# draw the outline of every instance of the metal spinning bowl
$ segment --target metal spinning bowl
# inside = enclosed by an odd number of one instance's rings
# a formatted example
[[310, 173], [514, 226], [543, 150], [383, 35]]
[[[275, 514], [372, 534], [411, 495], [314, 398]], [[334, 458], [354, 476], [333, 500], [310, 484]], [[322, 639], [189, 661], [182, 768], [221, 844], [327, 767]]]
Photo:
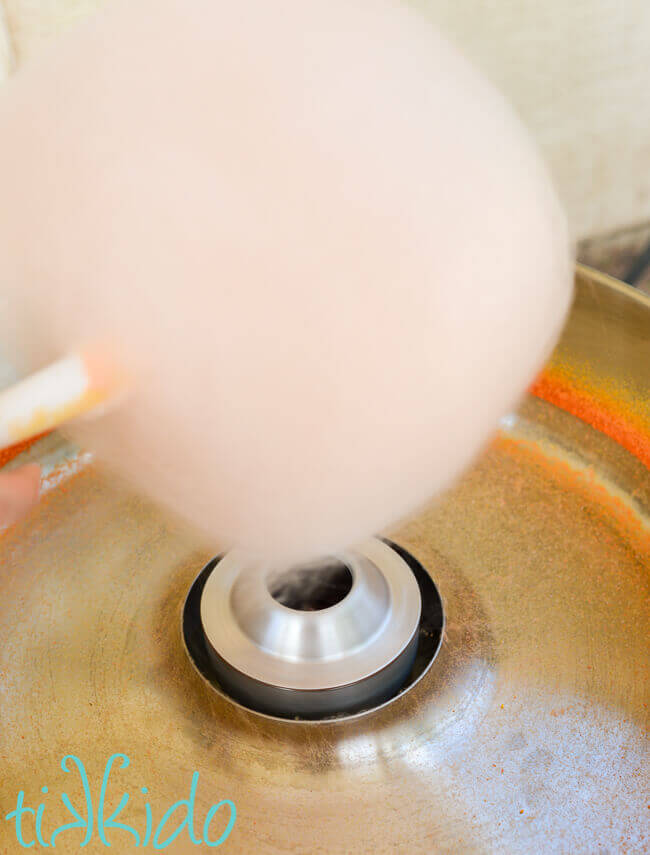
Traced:
[[[186, 793], [192, 769], [200, 772], [195, 811], [200, 818], [219, 797], [236, 801], [238, 822], [223, 849], [238, 853], [647, 852], [647, 686], [650, 546], [650, 476], [642, 462], [602, 432], [549, 403], [530, 397], [452, 493], [391, 535], [430, 571], [443, 597], [447, 622], [441, 649], [431, 668], [412, 690], [375, 713], [340, 723], [290, 723], [261, 718], [217, 695], [190, 666], [178, 629], [184, 601], [198, 570], [211, 558], [194, 534], [93, 466], [51, 492], [35, 514], [0, 539], [1, 713], [0, 808], [10, 811], [21, 788], [28, 800], [47, 799], [44, 828], [71, 821], [55, 792], [81, 797], [81, 786], [60, 770], [61, 757], [72, 752], [84, 760], [95, 793], [107, 758], [116, 751], [127, 753], [132, 764], [119, 772], [115, 793], [133, 794], [120, 819], [145, 827], [144, 785], [155, 819]], [[595, 413], [604, 401], [621, 408], [641, 439], [650, 437], [650, 302], [627, 287], [583, 269], [578, 272], [576, 303], [552, 362], [569, 376], [582, 378]], [[41, 457], [65, 452], [61, 440], [49, 437], [28, 453]], [[0, 852], [16, 851], [11, 826], [0, 820]], [[77, 852], [80, 837], [60, 835], [57, 852]], [[170, 852], [198, 851], [181, 837]], [[114, 831], [115, 852], [125, 839]]]

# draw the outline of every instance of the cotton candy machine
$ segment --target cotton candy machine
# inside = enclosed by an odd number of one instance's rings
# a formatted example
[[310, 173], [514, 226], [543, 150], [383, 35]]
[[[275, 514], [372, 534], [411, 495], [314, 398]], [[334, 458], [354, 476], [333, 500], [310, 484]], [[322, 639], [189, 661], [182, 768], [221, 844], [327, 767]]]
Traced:
[[[103, 794], [112, 814], [125, 791], [131, 795], [118, 820], [144, 833], [175, 801], [186, 798], [193, 771], [199, 772], [193, 813], [200, 819], [219, 798], [236, 803], [237, 818], [223, 850], [235, 852], [639, 852], [647, 849], [647, 691], [650, 537], [650, 301], [630, 288], [585, 269], [578, 270], [575, 302], [561, 342], [532, 392], [457, 486], [400, 529], [316, 565], [269, 572], [235, 553], [216, 558], [192, 532], [77, 453], [58, 436], [45, 437], [20, 458], [45, 461], [50, 488], [36, 513], [0, 538], [1, 816], [15, 809], [19, 791], [31, 806], [42, 802], [41, 834], [74, 820], [59, 796], [64, 791], [75, 805], [86, 804], [83, 778], [61, 768], [61, 759], [71, 754], [83, 762], [96, 812], [107, 759], [119, 752], [131, 760], [113, 771]], [[56, 851], [76, 852], [86, 832], [78, 827], [56, 837]], [[20, 851], [13, 823], [0, 819], [0, 851]], [[131, 851], [133, 834], [112, 827], [109, 838], [116, 852]], [[186, 832], [167, 846], [172, 853], [198, 851]], [[27, 841], [36, 835], [32, 814], [23, 820]], [[87, 851], [105, 851], [96, 829]], [[308, 595], [301, 580], [306, 572], [315, 584]]]

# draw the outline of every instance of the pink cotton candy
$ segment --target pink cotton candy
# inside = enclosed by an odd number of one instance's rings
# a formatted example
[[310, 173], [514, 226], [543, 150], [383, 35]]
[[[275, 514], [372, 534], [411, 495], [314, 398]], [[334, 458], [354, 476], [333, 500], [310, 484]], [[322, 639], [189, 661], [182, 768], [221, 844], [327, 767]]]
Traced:
[[449, 485], [480, 450], [502, 415], [515, 404], [551, 349], [571, 299], [571, 267], [565, 221], [545, 171], [524, 132], [503, 99], [417, 13], [389, 0], [237, 0], [140, 0], [115, 4], [58, 42], [41, 61], [23, 69], [0, 95], [0, 252], [4, 280], [15, 285], [9, 317], [28, 367], [36, 367], [87, 341], [108, 339], [139, 375], [139, 385], [127, 405], [77, 430], [84, 442], [139, 487], [190, 519], [221, 545], [242, 544], [278, 561], [337, 550], [380, 530]]

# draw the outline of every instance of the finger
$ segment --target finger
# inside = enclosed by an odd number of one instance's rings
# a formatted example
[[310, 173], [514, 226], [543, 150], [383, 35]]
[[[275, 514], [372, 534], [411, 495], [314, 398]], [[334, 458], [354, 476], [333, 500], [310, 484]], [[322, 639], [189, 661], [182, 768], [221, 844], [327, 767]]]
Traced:
[[0, 472], [0, 526], [5, 527], [13, 524], [25, 515], [38, 501], [40, 490], [40, 480], [41, 472], [39, 464], [27, 464], [15, 470], [7, 472]]

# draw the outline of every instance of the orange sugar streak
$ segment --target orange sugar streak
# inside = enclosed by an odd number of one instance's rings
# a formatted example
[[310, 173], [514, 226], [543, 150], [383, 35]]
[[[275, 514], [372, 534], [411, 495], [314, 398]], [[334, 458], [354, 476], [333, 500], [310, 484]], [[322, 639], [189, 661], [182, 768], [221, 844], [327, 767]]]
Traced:
[[494, 446], [514, 459], [525, 461], [528, 465], [532, 464], [540, 471], [548, 475], [567, 493], [582, 495], [602, 511], [602, 525], [612, 525], [627, 538], [631, 536], [640, 553], [644, 555], [650, 555], [650, 530], [643, 525], [636, 512], [620, 497], [612, 493], [604, 483], [600, 483], [593, 470], [582, 471], [574, 468], [568, 461], [557, 458], [552, 458], [533, 441], [517, 439], [501, 435], [493, 440]]
[[4, 466], [17, 456], [28, 449], [37, 441], [49, 433], [45, 432], [0, 450], [0, 468]]
[[647, 430], [630, 415], [626, 413], [618, 402], [603, 400], [604, 396], [597, 398], [581, 389], [569, 380], [551, 369], [546, 369], [529, 390], [532, 394], [560, 408], [582, 420], [611, 438], [640, 460], [650, 470], [650, 425]]

